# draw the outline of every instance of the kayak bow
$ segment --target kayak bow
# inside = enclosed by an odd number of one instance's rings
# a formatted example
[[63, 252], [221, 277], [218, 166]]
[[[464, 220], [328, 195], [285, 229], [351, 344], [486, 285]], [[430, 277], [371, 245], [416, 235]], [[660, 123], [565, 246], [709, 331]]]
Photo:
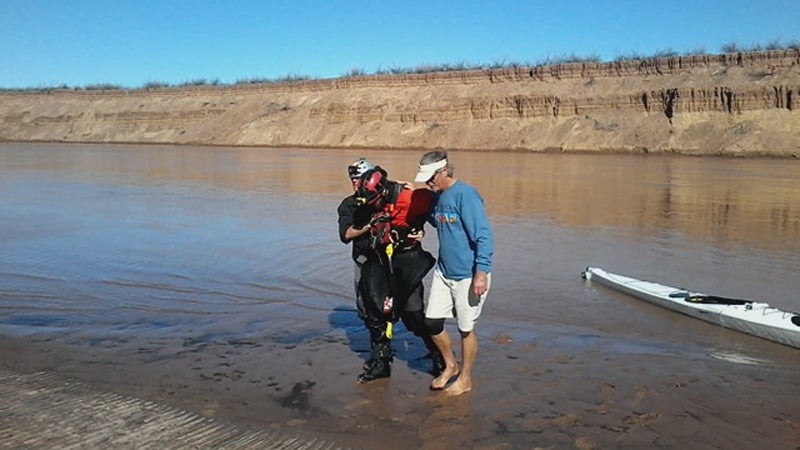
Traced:
[[766, 303], [752, 300], [719, 297], [611, 273], [596, 267], [588, 267], [581, 273], [584, 279], [597, 282], [610, 288], [656, 305], [725, 327], [800, 349], [800, 314], [781, 310], [773, 307]]

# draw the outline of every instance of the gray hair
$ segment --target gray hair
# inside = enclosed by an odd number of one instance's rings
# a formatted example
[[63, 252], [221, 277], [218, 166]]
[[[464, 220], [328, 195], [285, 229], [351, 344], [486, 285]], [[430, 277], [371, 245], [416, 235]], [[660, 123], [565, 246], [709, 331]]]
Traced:
[[448, 152], [443, 150], [438, 150], [425, 153], [420, 159], [419, 164], [420, 166], [438, 162], [443, 160], [447, 160], [447, 164], [446, 168], [448, 176], [452, 177], [454, 167], [451, 162], [448, 158]]

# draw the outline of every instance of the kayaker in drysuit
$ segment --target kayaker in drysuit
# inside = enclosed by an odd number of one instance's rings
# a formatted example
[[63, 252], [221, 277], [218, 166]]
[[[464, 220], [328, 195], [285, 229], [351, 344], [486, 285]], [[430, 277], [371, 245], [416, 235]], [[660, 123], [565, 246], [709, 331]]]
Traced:
[[423, 340], [433, 359], [432, 373], [436, 376], [444, 369], [444, 362], [427, 329], [424, 319], [424, 289], [422, 280], [435, 264], [435, 258], [421, 247], [422, 230], [433, 202], [433, 195], [426, 189], [409, 189], [399, 183], [388, 180], [386, 172], [379, 167], [365, 172], [359, 180], [355, 196], [357, 203], [371, 209], [369, 250], [365, 253], [367, 258], [362, 267], [359, 288], [366, 307], [367, 316], [364, 320], [370, 335], [371, 352], [370, 358], [358, 380], [363, 383], [390, 376], [393, 357], [391, 342], [393, 324], [400, 318], [408, 330]]
[[362, 267], [367, 258], [366, 254], [369, 250], [370, 236], [369, 232], [370, 228], [369, 222], [373, 213], [372, 209], [366, 206], [359, 207], [356, 203], [355, 195], [360, 177], [368, 170], [374, 169], [375, 165], [366, 158], [359, 158], [348, 166], [348, 176], [351, 182], [353, 193], [342, 200], [337, 210], [338, 216], [339, 237], [343, 244], [352, 243], [352, 258], [354, 262], [354, 284], [356, 303], [359, 318], [366, 319], [366, 310], [358, 287], [360, 280]]

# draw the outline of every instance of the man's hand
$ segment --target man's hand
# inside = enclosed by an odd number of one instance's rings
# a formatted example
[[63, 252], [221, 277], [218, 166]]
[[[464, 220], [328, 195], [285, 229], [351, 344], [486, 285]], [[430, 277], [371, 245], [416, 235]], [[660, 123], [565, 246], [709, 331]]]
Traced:
[[473, 293], [478, 297], [479, 297], [488, 291], [488, 280], [486, 272], [480, 271], [476, 271], [473, 277], [472, 284]]
[[345, 232], [345, 237], [348, 241], [356, 238], [371, 230], [371, 224], [367, 224], [360, 228], [356, 228], [352, 224]]
[[407, 234], [407, 238], [413, 240], [420, 241], [423, 239], [424, 235], [425, 234], [423, 229], [418, 229], [420, 230], [413, 229]]

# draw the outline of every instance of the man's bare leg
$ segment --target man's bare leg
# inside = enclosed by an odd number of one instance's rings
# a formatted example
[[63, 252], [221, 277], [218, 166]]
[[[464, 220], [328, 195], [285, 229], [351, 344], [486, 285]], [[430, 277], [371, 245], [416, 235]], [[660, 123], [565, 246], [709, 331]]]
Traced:
[[431, 336], [433, 341], [441, 353], [445, 363], [445, 368], [442, 373], [431, 382], [430, 387], [431, 389], [438, 390], [443, 389], [451, 378], [459, 373], [459, 369], [452, 348], [452, 344], [449, 335], [445, 329], [441, 333]]
[[478, 348], [477, 336], [474, 329], [470, 332], [464, 332], [460, 331], [461, 336], [462, 356], [462, 366], [461, 371], [457, 379], [446, 389], [445, 393], [452, 396], [463, 394], [472, 390], [471, 370], [474, 365]]

